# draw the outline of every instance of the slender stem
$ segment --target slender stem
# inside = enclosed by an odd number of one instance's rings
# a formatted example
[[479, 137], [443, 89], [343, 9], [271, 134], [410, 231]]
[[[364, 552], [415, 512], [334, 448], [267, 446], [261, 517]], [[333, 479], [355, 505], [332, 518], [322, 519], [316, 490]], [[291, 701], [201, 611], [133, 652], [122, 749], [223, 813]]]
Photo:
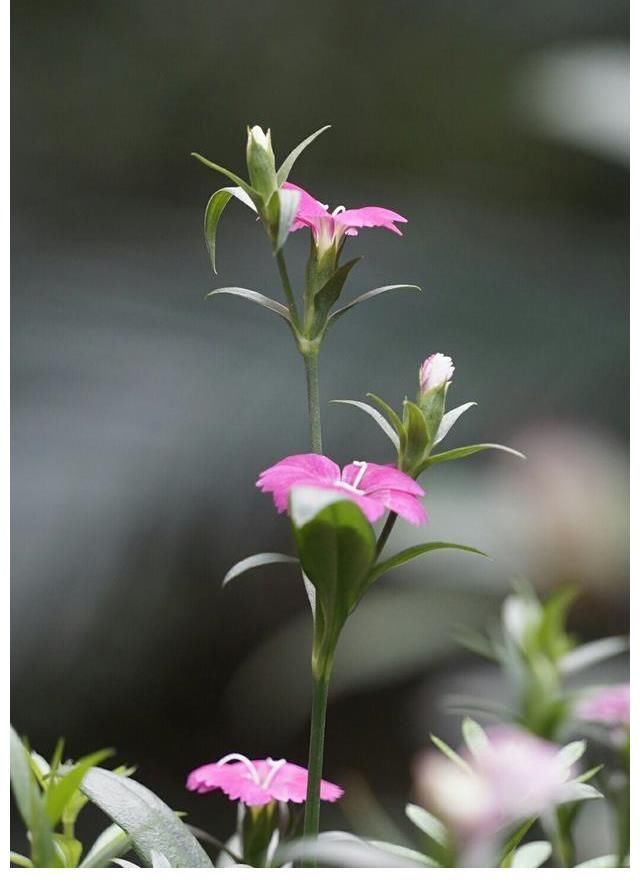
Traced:
[[311, 438], [311, 446], [314, 453], [322, 454], [322, 441], [321, 420], [319, 386], [318, 365], [318, 355], [316, 351], [315, 353], [303, 355], [306, 377], [310, 434]]
[[276, 260], [281, 280], [284, 293], [291, 316], [295, 326], [298, 327], [300, 326], [298, 311], [288, 273], [283, 251], [281, 248], [276, 254]]
[[397, 519], [397, 514], [393, 513], [389, 513], [379, 537], [376, 546], [376, 556], [379, 557], [389, 537]]
[[[329, 683], [328, 675], [318, 678], [314, 677], [314, 685], [309, 748], [307, 797], [305, 809], [304, 828], [303, 834], [306, 839], [316, 839], [319, 831], [320, 805], [320, 788], [322, 775], [327, 702]], [[316, 866], [316, 862], [312, 860], [307, 860], [304, 865], [310, 867]]]

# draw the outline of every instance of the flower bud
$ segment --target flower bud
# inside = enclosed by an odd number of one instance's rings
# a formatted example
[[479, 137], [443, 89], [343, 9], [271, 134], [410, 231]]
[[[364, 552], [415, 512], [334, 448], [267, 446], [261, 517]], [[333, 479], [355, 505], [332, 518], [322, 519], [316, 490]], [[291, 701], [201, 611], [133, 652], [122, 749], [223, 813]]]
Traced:
[[455, 369], [451, 358], [441, 353], [436, 353], [429, 356], [423, 363], [420, 368], [419, 374], [420, 394], [424, 397], [429, 391], [450, 381], [453, 375]]
[[265, 133], [260, 126], [254, 126], [248, 130], [247, 151], [247, 166], [252, 187], [258, 192], [266, 203], [277, 188], [277, 182], [274, 153], [272, 148], [270, 130]]

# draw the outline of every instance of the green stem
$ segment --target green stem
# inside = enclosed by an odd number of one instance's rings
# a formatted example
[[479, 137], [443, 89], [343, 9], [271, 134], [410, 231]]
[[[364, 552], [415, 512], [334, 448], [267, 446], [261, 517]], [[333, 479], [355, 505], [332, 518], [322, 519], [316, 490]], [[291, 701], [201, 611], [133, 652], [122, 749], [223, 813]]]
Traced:
[[318, 365], [318, 352], [303, 355], [306, 376], [308, 407], [311, 446], [314, 453], [322, 454], [322, 441], [321, 420], [319, 386]]
[[[319, 831], [320, 807], [320, 789], [323, 767], [323, 759], [327, 703], [329, 684], [329, 676], [323, 676], [318, 678], [314, 677], [314, 686], [311, 719], [308, 773], [307, 798], [305, 808], [304, 828], [303, 832], [305, 839], [316, 839]], [[307, 860], [304, 865], [308, 867], [316, 867], [316, 862], [312, 860]]]
[[389, 537], [397, 519], [397, 514], [393, 513], [389, 513], [379, 537], [376, 546], [376, 556], [379, 557]]
[[281, 250], [276, 253], [276, 260], [282, 284], [283, 290], [292, 319], [296, 328], [299, 328], [300, 324], [299, 315], [287, 269], [283, 251]]

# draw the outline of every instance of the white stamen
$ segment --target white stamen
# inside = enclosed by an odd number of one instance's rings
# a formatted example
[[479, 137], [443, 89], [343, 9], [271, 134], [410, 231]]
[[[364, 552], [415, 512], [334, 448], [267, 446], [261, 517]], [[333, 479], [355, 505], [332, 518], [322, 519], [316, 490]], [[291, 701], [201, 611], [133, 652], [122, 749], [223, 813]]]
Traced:
[[249, 772], [250, 776], [257, 785], [260, 785], [260, 777], [252, 761], [242, 754], [236, 753], [229, 753], [217, 762], [218, 765], [223, 765], [231, 761], [238, 761], [243, 763]]
[[338, 205], [332, 212], [332, 216], [336, 216], [346, 211], [346, 207], [343, 205]]
[[266, 761], [269, 766], [270, 770], [261, 785], [262, 789], [268, 789], [269, 786], [277, 773], [286, 763], [286, 759], [274, 760], [268, 757]]
[[353, 465], [361, 467], [352, 485], [351, 483], [341, 480], [336, 482], [336, 486], [338, 486], [348, 490], [361, 496], [365, 494], [365, 492], [359, 489], [358, 484], [359, 485], [368, 467], [368, 463], [364, 461], [354, 461]]

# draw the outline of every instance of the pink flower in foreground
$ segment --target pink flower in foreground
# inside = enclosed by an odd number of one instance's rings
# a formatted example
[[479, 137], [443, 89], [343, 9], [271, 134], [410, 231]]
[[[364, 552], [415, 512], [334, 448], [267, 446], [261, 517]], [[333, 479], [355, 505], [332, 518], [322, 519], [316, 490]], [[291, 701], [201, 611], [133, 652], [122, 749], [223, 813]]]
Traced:
[[429, 356], [423, 363], [420, 368], [419, 374], [420, 390], [423, 396], [431, 389], [451, 380], [455, 368], [451, 358], [441, 353], [436, 353]]
[[414, 480], [394, 467], [358, 461], [346, 465], [341, 471], [339, 466], [325, 456], [310, 453], [289, 456], [262, 472], [256, 484], [264, 493], [272, 493], [275, 505], [280, 513], [287, 510], [290, 491], [295, 485], [337, 490], [357, 503], [368, 520], [373, 522], [379, 519], [387, 509], [396, 513], [412, 524], [419, 525], [427, 520], [426, 512], [418, 499], [426, 493]]
[[[288, 762], [284, 759], [251, 760], [240, 754], [232, 753], [221, 758], [218, 762], [204, 765], [191, 772], [187, 780], [187, 789], [201, 794], [221, 789], [232, 801], [241, 801], [250, 806], [264, 805], [273, 801], [303, 803], [306, 799], [307, 791], [308, 772], [305, 768]], [[322, 779], [320, 796], [323, 801], [334, 802], [343, 795], [343, 788]]]
[[567, 756], [560, 747], [514, 726], [505, 725], [487, 731], [485, 743], [474, 750], [473, 756], [465, 750], [461, 754], [468, 767], [464, 768], [437, 753], [429, 752], [417, 765], [415, 777], [420, 800], [462, 835], [489, 835], [525, 818], [543, 815], [564, 802], [599, 797], [599, 793], [587, 784], [576, 781], [573, 763], [581, 751]]
[[579, 702], [576, 708], [576, 713], [580, 719], [613, 727], [628, 725], [630, 718], [630, 684], [619, 684], [592, 691]]
[[407, 219], [392, 210], [374, 206], [350, 209], [340, 206], [329, 212], [328, 205], [322, 204], [297, 185], [286, 182], [282, 188], [296, 191], [300, 196], [299, 202], [295, 218], [290, 230], [294, 231], [307, 226], [312, 230], [316, 243], [325, 250], [334, 242], [339, 243], [344, 236], [356, 236], [360, 228], [383, 227], [399, 235], [403, 235], [395, 223], [406, 223]]

